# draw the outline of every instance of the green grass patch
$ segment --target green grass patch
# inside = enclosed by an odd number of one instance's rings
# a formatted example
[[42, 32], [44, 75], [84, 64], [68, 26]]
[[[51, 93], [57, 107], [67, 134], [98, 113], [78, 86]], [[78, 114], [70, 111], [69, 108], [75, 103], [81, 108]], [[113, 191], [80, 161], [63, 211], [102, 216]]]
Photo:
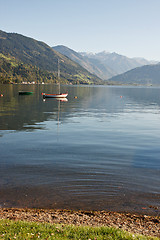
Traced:
[[0, 58], [3, 58], [4, 59], [12, 65], [13, 67], [17, 67], [18, 66], [18, 62], [16, 61], [14, 57], [12, 57], [6, 56], [1, 53], [0, 54]]
[[76, 77], [78, 80], [88, 84], [92, 84], [93, 82], [90, 76], [88, 75], [84, 75], [86, 74], [78, 73], [80, 74], [75, 74], [74, 77]]
[[145, 240], [149, 239], [156, 240], [159, 238], [140, 236], [133, 234], [128, 233], [119, 229], [117, 229], [106, 227], [94, 227], [84, 226], [64, 225], [54, 224], [42, 223], [28, 222], [22, 221], [0, 220], [0, 239], [18, 239], [22, 240], [27, 239], [25, 240], [32, 239], [41, 239], [68, 240], [66, 239], [83, 240], [99, 240], [106, 239], [111, 240], [124, 239], [133, 240], [131, 239], [138, 240]]
[[0, 58], [3, 58], [10, 61], [11, 59], [11, 58], [6, 56], [1, 53], [0, 54]]

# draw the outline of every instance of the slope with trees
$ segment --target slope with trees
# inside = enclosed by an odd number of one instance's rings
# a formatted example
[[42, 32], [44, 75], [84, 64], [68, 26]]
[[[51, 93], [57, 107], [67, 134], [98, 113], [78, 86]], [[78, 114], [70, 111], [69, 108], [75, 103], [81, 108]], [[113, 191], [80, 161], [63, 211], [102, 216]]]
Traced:
[[123, 74], [121, 74], [112, 78], [108, 80], [108, 83], [126, 84], [139, 85], [160, 85], [160, 64], [155, 64], [153, 65], [148, 65], [136, 68], [129, 71]]
[[154, 61], [149, 61], [145, 59], [141, 58], [129, 58], [125, 56], [117, 54], [118, 53], [110, 53], [105, 51], [98, 53], [92, 54], [94, 53], [81, 52], [77, 52], [67, 47], [62, 45], [58, 45], [58, 46], [53, 47], [53, 49], [68, 57], [79, 64], [93, 74], [97, 75], [99, 77], [104, 80], [106, 80], [112, 77], [138, 67], [145, 65], [152, 64], [153, 62]]
[[[31, 65], [43, 71], [46, 71], [54, 76], [57, 74], [57, 66], [58, 58], [60, 61], [61, 76], [66, 82], [75, 83], [83, 83], [88, 84], [95, 83], [101, 83], [101, 79], [96, 76], [92, 74], [75, 62], [65, 56], [54, 50], [46, 44], [42, 42], [24, 36], [16, 33], [7, 33], [0, 30], [0, 53], [7, 57], [14, 57], [18, 61], [26, 65]], [[1, 76], [3, 71], [1, 70]], [[3, 68], [2, 66], [1, 64], [1, 68]]]

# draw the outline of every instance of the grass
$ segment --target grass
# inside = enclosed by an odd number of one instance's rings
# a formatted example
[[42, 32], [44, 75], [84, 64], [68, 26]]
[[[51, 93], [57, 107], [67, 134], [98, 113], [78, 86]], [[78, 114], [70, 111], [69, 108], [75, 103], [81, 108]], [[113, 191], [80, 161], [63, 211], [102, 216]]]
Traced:
[[60, 240], [66, 240], [70, 239], [79, 240], [100, 240], [104, 239], [109, 240], [116, 240], [120, 239], [127, 240], [146, 240], [150, 239], [154, 240], [158, 240], [158, 238], [142, 236], [128, 233], [119, 229], [117, 229], [106, 227], [93, 227], [83, 226], [65, 225], [53, 224], [43, 223], [27, 222], [23, 221], [1, 220], [0, 221], [0, 240], [7, 239], [7, 240], [12, 239], [26, 240], [33, 239], [43, 239], [51, 240], [49, 239]]
[[10, 57], [8, 57], [4, 55], [1, 53], [0, 54], [0, 58], [3, 58], [8, 62], [14, 67], [17, 67], [18, 66], [18, 62], [14, 59], [16, 58]]
[[87, 84], [91, 84], [94, 82], [90, 79], [92, 78], [88, 75], [84, 75], [86, 74], [78, 73], [80, 74], [75, 74], [74, 77], [75, 77], [79, 80], [87, 83]]

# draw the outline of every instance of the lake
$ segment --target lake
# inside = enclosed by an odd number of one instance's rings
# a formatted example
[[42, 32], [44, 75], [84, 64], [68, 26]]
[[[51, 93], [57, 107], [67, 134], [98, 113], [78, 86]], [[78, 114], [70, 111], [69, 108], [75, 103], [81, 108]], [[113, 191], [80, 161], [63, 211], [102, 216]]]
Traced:
[[[95, 86], [63, 86], [61, 91], [68, 91], [68, 101], [59, 101], [52, 99], [43, 100], [41, 92], [56, 93], [58, 87], [54, 85], [0, 85], [0, 93], [5, 94], [0, 100], [0, 207], [26, 207], [49, 208], [60, 208], [133, 212], [149, 214], [160, 214], [160, 88], [149, 87]], [[19, 90], [33, 91], [33, 95], [23, 96], [18, 94]]]

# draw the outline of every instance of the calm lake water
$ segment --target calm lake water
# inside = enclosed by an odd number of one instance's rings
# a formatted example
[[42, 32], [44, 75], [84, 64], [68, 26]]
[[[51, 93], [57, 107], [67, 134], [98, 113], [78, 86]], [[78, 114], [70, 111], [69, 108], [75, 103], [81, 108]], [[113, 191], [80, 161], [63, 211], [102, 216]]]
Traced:
[[[60, 208], [122, 211], [139, 212], [151, 214], [160, 214], [160, 88], [146, 87], [124, 87], [92, 86], [63, 86], [61, 91], [69, 91], [68, 101], [64, 102], [53, 99], [43, 100], [41, 92], [56, 93], [57, 86], [51, 85], [0, 85], [0, 93], [5, 94], [0, 99], [0, 207], [29, 207]], [[18, 90], [29, 90], [35, 93], [29, 96], [18, 96]]]

